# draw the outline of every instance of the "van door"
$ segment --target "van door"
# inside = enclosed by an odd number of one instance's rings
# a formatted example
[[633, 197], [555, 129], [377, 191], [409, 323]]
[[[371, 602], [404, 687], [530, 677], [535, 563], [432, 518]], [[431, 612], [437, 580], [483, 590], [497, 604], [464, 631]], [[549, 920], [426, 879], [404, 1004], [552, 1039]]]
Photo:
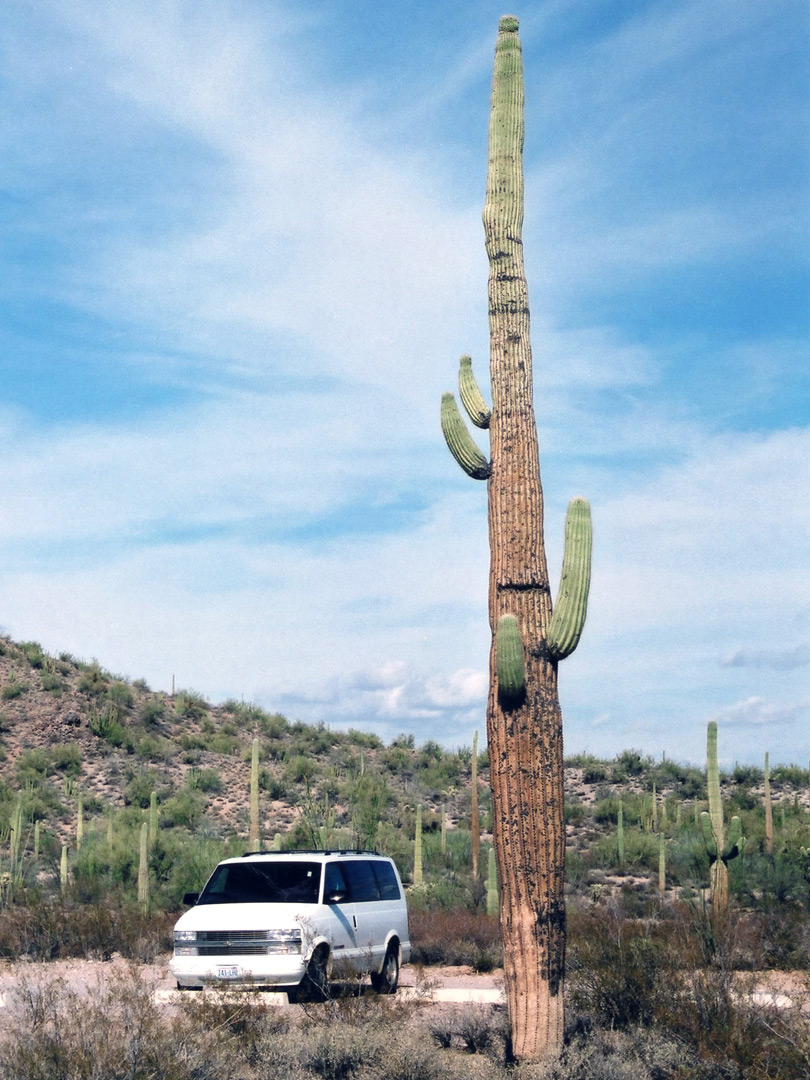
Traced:
[[344, 875], [342, 866], [336, 862], [330, 862], [325, 865], [324, 879], [323, 903], [328, 913], [325, 919], [325, 935], [330, 943], [335, 974], [339, 976], [343, 972], [352, 972], [356, 967], [357, 945], [355, 926], [355, 913], [349, 885]]
[[356, 940], [356, 971], [365, 973], [378, 968], [383, 958], [387, 931], [385, 911], [386, 905], [380, 905], [380, 891], [371, 861], [362, 859], [348, 859], [341, 864], [348, 883], [354, 907], [354, 925]]

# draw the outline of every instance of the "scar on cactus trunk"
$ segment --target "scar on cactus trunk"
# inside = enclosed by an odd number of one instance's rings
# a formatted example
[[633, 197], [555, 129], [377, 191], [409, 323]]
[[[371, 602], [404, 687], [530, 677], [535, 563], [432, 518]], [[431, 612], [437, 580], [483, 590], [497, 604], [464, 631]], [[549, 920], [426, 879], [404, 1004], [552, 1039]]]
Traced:
[[475, 426], [490, 429], [490, 461], [476, 445], [451, 394], [443, 395], [441, 423], [449, 449], [468, 476], [488, 482], [490, 558], [489, 614], [492, 637], [487, 724], [492, 795], [493, 833], [501, 895], [500, 910], [507, 1001], [514, 1057], [531, 1060], [561, 1048], [563, 1035], [563, 986], [565, 951], [563, 772], [562, 722], [557, 687], [557, 663], [575, 649], [584, 625], [590, 577], [591, 536], [590, 509], [583, 498], [569, 504], [561, 585], [553, 612], [543, 540], [543, 506], [533, 396], [528, 296], [522, 254], [523, 188], [523, 74], [517, 19], [501, 18], [495, 54], [489, 134], [489, 163], [483, 219], [489, 266], [490, 375], [493, 405], [490, 413], [475, 382], [469, 357], [461, 357], [460, 398]]

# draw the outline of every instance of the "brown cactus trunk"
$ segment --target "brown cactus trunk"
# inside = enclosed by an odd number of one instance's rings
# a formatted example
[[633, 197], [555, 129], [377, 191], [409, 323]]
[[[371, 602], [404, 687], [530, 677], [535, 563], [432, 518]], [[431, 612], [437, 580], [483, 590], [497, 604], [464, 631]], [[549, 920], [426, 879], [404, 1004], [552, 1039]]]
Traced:
[[[543, 540], [543, 506], [533, 399], [529, 312], [521, 236], [523, 212], [523, 76], [516, 19], [503, 18], [499, 28], [493, 85], [487, 194], [483, 217], [489, 263], [490, 364], [493, 405], [490, 426], [492, 469], [489, 484], [489, 531], [491, 551], [489, 614], [493, 635], [487, 720], [493, 805], [493, 830], [501, 887], [500, 916], [504, 946], [505, 978], [514, 1056], [532, 1060], [561, 1046], [563, 1031], [563, 978], [565, 950], [563, 772], [562, 724], [557, 688], [557, 671], [546, 650], [546, 635], [551, 615], [551, 600]], [[503, 708], [497, 693], [494, 636], [499, 618], [506, 613], [517, 617], [525, 650], [527, 695], [516, 707]]]

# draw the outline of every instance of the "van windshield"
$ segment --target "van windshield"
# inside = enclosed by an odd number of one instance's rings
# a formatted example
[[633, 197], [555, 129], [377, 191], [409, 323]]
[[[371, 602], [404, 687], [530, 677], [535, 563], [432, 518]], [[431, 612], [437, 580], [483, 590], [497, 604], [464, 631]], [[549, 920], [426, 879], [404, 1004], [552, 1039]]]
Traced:
[[226, 863], [217, 867], [198, 900], [198, 904], [243, 903], [295, 903], [318, 904], [320, 888], [321, 864], [313, 862], [289, 861]]

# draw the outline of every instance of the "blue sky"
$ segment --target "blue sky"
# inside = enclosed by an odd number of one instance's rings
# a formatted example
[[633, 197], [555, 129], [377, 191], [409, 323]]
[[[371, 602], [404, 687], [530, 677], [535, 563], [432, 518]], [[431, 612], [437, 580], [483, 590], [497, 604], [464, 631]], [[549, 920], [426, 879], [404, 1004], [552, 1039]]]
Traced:
[[[459, 354], [471, 353], [483, 383], [487, 357], [486, 264], [481, 223], [492, 54], [500, 5], [366, 0], [136, 2], [11, 0], [0, 9], [0, 375], [4, 467], [0, 472], [0, 627], [167, 690], [173, 680], [217, 700], [242, 697], [301, 720], [466, 745], [483, 722], [488, 648], [486, 494], [451, 461], [437, 424], [441, 392], [454, 386]], [[810, 10], [804, 0], [586, 3], [551, 0], [519, 9], [527, 82], [526, 244], [549, 560], [556, 588], [566, 500], [578, 493], [591, 499], [596, 543], [589, 620], [578, 651], [560, 667], [567, 751], [611, 756], [626, 747], [701, 762], [708, 719], [718, 719], [724, 760], [809, 761], [810, 680], [808, 333]]]

